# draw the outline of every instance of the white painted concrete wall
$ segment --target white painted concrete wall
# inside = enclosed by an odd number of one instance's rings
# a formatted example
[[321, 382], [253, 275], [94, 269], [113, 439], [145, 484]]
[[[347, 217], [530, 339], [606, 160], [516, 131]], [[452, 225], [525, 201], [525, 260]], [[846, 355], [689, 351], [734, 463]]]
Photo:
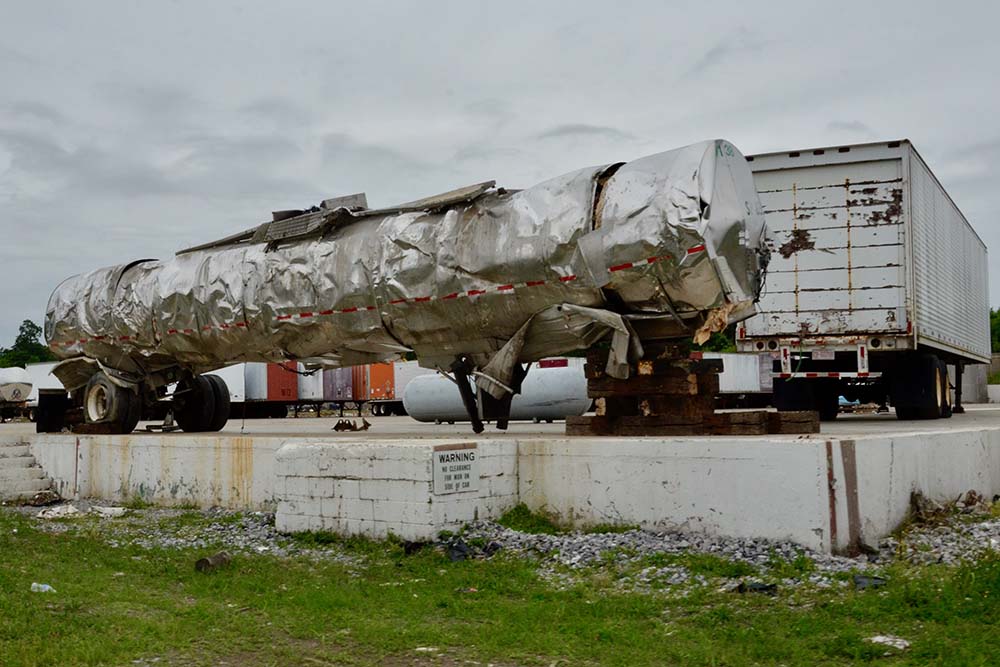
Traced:
[[476, 443], [480, 469], [479, 490], [435, 495], [433, 486], [432, 457], [435, 446], [457, 444], [456, 440], [377, 441], [360, 438], [356, 441], [340, 440], [326, 443], [286, 444], [277, 452], [276, 479], [279, 500], [276, 516], [276, 527], [283, 532], [323, 531], [383, 538], [391, 534], [410, 540], [433, 540], [441, 530], [454, 529], [477, 519], [497, 518], [517, 503], [517, 443], [512, 440], [489, 440]]
[[[154, 503], [261, 509], [277, 507], [277, 528], [290, 532], [316, 530], [384, 537], [390, 533], [406, 539], [429, 539], [472, 520], [494, 518], [521, 501], [570, 525], [638, 524], [651, 529], [676, 529], [717, 535], [790, 540], [820, 551], [844, 550], [858, 543], [873, 544], [907, 517], [911, 492], [918, 491], [938, 501], [951, 501], [971, 489], [989, 497], [1000, 492], [1000, 428], [908, 432], [849, 440], [807, 436], [664, 438], [558, 438], [523, 440], [387, 440], [356, 438], [233, 437], [228, 435], [28, 436], [31, 451], [64, 497], [98, 497], [119, 501], [138, 497]], [[435, 496], [430, 456], [435, 446], [472, 441], [477, 443], [481, 476], [478, 490]]]
[[520, 443], [520, 498], [530, 509], [550, 513], [560, 521], [581, 526], [600, 524], [637, 524], [653, 530], [684, 530], [720, 535], [792, 540], [815, 549], [828, 548], [825, 461], [817, 442], [760, 438], [647, 438], [622, 440], [590, 438], [541, 440]]
[[29, 438], [32, 454], [53, 479], [56, 490], [65, 498], [96, 497], [122, 502], [136, 498], [164, 505], [192, 504], [204, 507], [218, 506], [254, 509], [274, 508], [275, 502], [274, 454], [287, 438], [276, 437], [252, 437], [173, 434], [168, 435], [138, 434], [122, 436], [38, 434]]

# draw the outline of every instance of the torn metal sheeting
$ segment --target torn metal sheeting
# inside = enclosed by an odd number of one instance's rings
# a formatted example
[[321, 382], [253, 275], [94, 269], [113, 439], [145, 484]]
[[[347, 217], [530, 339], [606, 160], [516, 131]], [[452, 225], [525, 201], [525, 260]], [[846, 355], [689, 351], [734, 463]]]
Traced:
[[[503, 384], [513, 365], [586, 347], [613, 333], [612, 376], [642, 347], [637, 339], [687, 336], [709, 322], [712, 329], [753, 314], [767, 261], [763, 219], [748, 165], [733, 145], [718, 139], [624, 163], [581, 169], [520, 191], [496, 189], [492, 180], [387, 210], [319, 209], [228, 237], [229, 245], [204, 246], [165, 260], [146, 260], [100, 269], [65, 280], [50, 296], [45, 321], [46, 340], [60, 359], [95, 359], [105, 367], [139, 375], [179, 366], [201, 373], [237, 362], [306, 359], [339, 367], [393, 359], [402, 351], [413, 350], [423, 366], [444, 369], [460, 354]], [[595, 209], [599, 209], [600, 227], [595, 229]]]

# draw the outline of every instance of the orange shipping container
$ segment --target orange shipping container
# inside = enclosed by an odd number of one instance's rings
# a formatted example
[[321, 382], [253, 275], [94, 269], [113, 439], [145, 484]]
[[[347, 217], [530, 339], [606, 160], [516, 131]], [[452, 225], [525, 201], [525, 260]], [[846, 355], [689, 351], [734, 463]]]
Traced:
[[378, 363], [369, 365], [369, 384], [370, 400], [391, 400], [395, 399], [394, 385], [394, 363]]
[[267, 401], [297, 401], [297, 394], [298, 376], [296, 372], [298, 363], [291, 361], [281, 364], [269, 363], [267, 367]]

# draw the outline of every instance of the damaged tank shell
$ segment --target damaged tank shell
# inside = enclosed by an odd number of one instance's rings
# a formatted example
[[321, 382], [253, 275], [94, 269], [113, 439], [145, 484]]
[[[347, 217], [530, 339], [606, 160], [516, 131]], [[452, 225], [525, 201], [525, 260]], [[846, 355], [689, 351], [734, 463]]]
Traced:
[[[141, 260], [72, 277], [60, 284], [49, 298], [44, 335], [57, 356], [87, 363], [86, 373], [68, 367], [57, 373], [69, 390], [82, 383], [95, 366], [144, 377], [165, 368], [184, 368], [199, 373], [241, 361], [312, 360], [339, 367], [392, 359], [411, 349], [425, 367], [446, 368], [459, 355], [465, 355], [502, 385], [512, 365], [587, 347], [610, 334], [618, 359], [651, 338], [691, 336], [701, 327], [716, 328], [753, 314], [767, 260], [763, 218], [748, 165], [730, 143], [718, 139], [620, 164], [581, 169], [520, 191], [493, 188], [491, 183], [381, 211], [345, 207], [317, 210], [165, 260]], [[304, 232], [299, 236], [275, 233], [292, 223]]]

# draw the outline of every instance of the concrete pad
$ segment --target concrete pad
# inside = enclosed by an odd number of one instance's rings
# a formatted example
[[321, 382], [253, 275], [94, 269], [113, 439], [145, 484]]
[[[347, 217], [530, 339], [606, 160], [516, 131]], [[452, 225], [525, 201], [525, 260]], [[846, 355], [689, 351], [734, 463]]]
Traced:
[[[791, 540], [820, 551], [843, 550], [873, 542], [894, 529], [906, 516], [912, 491], [947, 502], [972, 489], [988, 497], [1000, 492], [1000, 410], [971, 406], [967, 414], [940, 421], [901, 422], [887, 415], [852, 416], [824, 427], [824, 434], [806, 436], [647, 438], [570, 438], [561, 434], [562, 425], [522, 424], [508, 432], [473, 436], [458, 427], [422, 426], [404, 418], [376, 418], [377, 433], [331, 434], [323, 419], [267, 420], [261, 434], [134, 434], [129, 436], [13, 435], [0, 428], [0, 443], [25, 443], [65, 497], [98, 497], [120, 501], [138, 497], [154, 503], [276, 510], [278, 528], [288, 531], [323, 530], [380, 537], [393, 534], [406, 539], [428, 539], [471, 520], [495, 518], [520, 501], [572, 525], [636, 524], [653, 529], [679, 529], [720, 535]], [[434, 452], [474, 444], [478, 467], [475, 488], [446, 490], [442, 478], [435, 481]], [[310, 427], [289, 436], [289, 424]]]

